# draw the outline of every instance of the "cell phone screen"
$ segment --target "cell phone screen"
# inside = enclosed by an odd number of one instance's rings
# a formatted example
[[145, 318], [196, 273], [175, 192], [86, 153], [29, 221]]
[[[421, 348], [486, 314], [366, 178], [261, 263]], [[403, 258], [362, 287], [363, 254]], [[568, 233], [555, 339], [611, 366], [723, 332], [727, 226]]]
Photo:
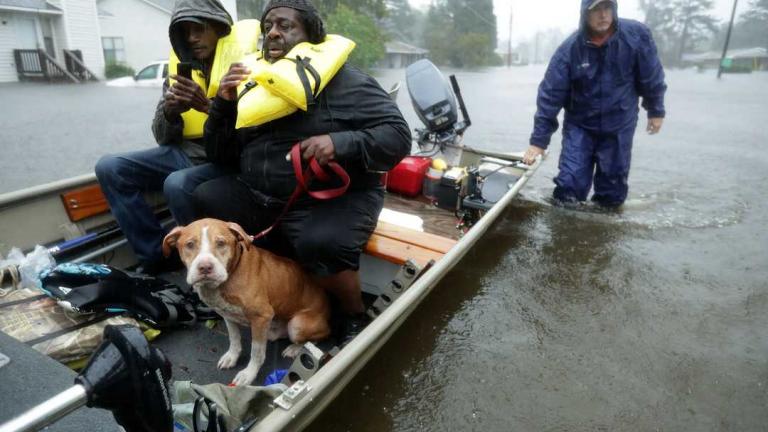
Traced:
[[183, 62], [179, 62], [177, 66], [177, 74], [188, 79], [191, 79], [191, 72], [192, 68], [190, 63]]

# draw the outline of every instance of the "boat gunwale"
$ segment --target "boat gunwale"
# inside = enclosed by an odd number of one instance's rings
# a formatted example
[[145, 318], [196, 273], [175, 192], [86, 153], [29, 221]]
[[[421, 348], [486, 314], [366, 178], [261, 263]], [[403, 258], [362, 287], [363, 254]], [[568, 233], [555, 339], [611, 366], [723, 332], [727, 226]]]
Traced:
[[95, 173], [90, 173], [77, 176], [26, 188], [11, 192], [0, 194], [0, 209], [43, 198], [49, 195], [60, 193], [78, 187], [91, 184], [97, 181]]

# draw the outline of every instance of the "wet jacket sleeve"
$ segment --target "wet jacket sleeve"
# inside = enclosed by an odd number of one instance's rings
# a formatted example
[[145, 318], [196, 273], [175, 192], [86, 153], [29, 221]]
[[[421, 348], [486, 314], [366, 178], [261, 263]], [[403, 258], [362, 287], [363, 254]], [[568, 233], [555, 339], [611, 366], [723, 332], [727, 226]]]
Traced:
[[213, 100], [209, 110], [209, 115], [204, 127], [204, 140], [206, 155], [208, 160], [214, 163], [232, 166], [239, 166], [239, 146], [237, 143], [237, 139], [235, 127], [237, 112], [237, 103], [234, 101], [228, 101], [220, 97], [216, 96]]
[[666, 88], [664, 71], [657, 53], [656, 46], [648, 29], [644, 28], [641, 34], [637, 65], [636, 80], [636, 84], [639, 95], [643, 97], [642, 106], [647, 112], [649, 118], [661, 118], [665, 117], [664, 97]]
[[337, 107], [349, 117], [350, 130], [329, 133], [335, 148], [335, 158], [341, 161], [360, 162], [367, 171], [386, 171], [391, 169], [411, 151], [411, 136], [409, 128], [396, 105], [385, 91], [370, 77], [358, 71], [352, 71], [344, 76], [349, 77], [332, 97], [328, 98], [330, 107]]
[[183, 137], [183, 120], [179, 114], [170, 120], [166, 119], [164, 111], [164, 97], [169, 88], [167, 79], [163, 82], [162, 96], [157, 105], [152, 125], [152, 131], [156, 140], [159, 145], [177, 145], [181, 144]]
[[551, 60], [544, 77], [539, 87], [537, 99], [537, 109], [534, 119], [534, 128], [529, 143], [546, 150], [550, 142], [552, 134], [556, 131], [559, 125], [557, 117], [560, 111], [565, 105], [570, 94], [570, 76], [568, 59], [564, 49], [560, 48]]

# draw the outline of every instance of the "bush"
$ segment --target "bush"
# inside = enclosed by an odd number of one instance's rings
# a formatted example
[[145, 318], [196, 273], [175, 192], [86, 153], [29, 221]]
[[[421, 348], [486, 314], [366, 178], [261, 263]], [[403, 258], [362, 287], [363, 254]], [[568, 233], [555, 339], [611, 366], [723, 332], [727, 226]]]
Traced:
[[126, 76], [133, 76], [135, 73], [134, 69], [127, 65], [119, 63], [108, 63], [105, 67], [105, 77], [108, 79], [116, 78]]

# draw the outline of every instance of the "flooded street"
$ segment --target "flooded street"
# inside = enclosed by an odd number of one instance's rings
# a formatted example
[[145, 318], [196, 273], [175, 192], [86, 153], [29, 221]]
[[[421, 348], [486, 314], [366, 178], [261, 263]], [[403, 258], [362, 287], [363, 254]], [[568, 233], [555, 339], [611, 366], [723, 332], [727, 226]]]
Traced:
[[[768, 135], [764, 126], [768, 113], [768, 74], [726, 75], [718, 82], [714, 72], [668, 71], [667, 121], [657, 137], [638, 132], [635, 142], [628, 204], [620, 216], [552, 209], [547, 203], [557, 171], [560, 136], [553, 138], [552, 154], [505, 216], [444, 280], [375, 358], [313, 425], [312, 431], [596, 431], [764, 431], [768, 422], [768, 237]], [[543, 68], [525, 68], [458, 75], [473, 123], [465, 141], [471, 145], [501, 150], [522, 150], [530, 133], [536, 90]]]
[[[660, 135], [647, 136], [643, 117], [634, 144], [629, 199], [622, 214], [602, 214], [561, 210], [548, 205], [560, 151], [560, 134], [554, 136], [550, 156], [503, 217], [435, 290], [309, 430], [319, 431], [764, 431], [768, 422], [768, 137], [768, 73], [726, 75], [718, 82], [714, 72], [668, 71], [667, 117]], [[108, 88], [101, 85], [16, 85], [0, 85], [0, 193], [89, 172], [101, 154], [153, 146], [150, 123], [160, 90]], [[491, 150], [524, 151], [531, 131], [536, 89], [545, 69], [538, 66], [457, 73], [473, 124], [466, 136], [466, 144]], [[404, 84], [397, 100], [412, 127], [419, 126]], [[403, 69], [377, 72], [384, 89], [405, 78]]]

